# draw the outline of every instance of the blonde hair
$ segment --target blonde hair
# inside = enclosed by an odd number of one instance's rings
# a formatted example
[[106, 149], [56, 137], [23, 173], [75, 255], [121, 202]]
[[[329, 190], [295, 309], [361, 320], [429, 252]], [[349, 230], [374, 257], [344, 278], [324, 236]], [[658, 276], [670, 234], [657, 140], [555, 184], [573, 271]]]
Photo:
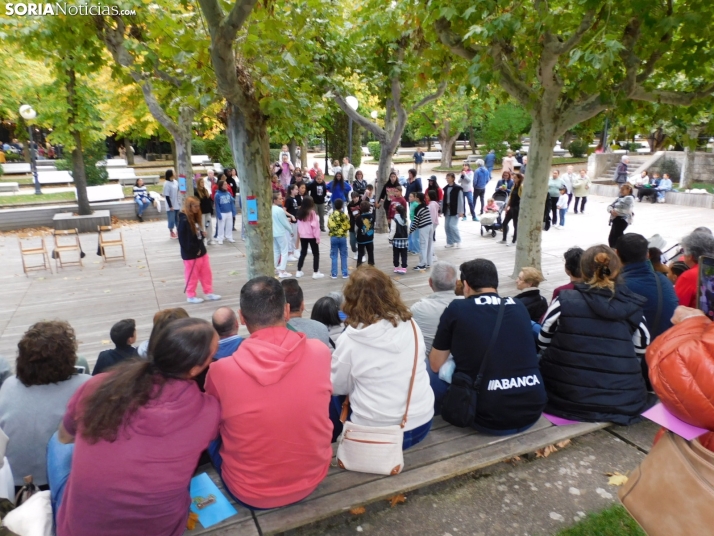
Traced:
[[525, 267], [520, 270], [523, 274], [522, 282], [523, 281], [529, 284], [533, 287], [537, 288], [539, 284], [545, 280], [544, 276], [542, 275], [541, 271], [533, 267]]
[[197, 235], [197, 229], [200, 228], [201, 218], [201, 214], [195, 215], [189, 208], [190, 205], [196, 205], [200, 207], [200, 203], [199, 199], [193, 196], [187, 196], [184, 201], [182, 211], [187, 217], [189, 224], [190, 228], [194, 235]]
[[596, 245], [583, 252], [580, 263], [583, 281], [592, 288], [605, 288], [610, 289], [614, 294], [615, 286], [615, 282], [621, 270], [621, 262], [615, 251], [609, 247], [604, 245]]
[[380, 270], [372, 266], [363, 264], [353, 272], [344, 288], [344, 303], [342, 309], [347, 316], [345, 323], [350, 326], [356, 328], [360, 326], [365, 327], [383, 320], [388, 320], [395, 328], [400, 321], [407, 321], [411, 319], [412, 315], [409, 309], [403, 302], [399, 291], [390, 277]]

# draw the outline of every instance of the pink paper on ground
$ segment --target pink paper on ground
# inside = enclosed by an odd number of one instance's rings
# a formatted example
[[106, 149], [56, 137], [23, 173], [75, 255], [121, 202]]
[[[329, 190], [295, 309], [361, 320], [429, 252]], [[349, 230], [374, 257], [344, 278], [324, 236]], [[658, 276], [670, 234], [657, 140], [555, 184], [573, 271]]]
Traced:
[[708, 430], [691, 425], [679, 419], [667, 410], [663, 404], [659, 403], [641, 414], [646, 418], [664, 427], [688, 441], [698, 437], [707, 432]]
[[574, 424], [578, 424], [581, 422], [566, 419], [545, 413], [542, 413], [542, 416], [549, 420], [553, 425], [558, 426], [570, 425]]

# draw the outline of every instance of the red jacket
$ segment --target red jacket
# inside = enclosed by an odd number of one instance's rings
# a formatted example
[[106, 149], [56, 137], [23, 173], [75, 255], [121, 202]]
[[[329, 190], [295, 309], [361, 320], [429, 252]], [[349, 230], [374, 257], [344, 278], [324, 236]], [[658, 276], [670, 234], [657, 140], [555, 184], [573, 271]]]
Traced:
[[[215, 194], [217, 191], [218, 187], [218, 183], [217, 182], [212, 185], [211, 195], [211, 199], [215, 201]], [[233, 191], [230, 185], [228, 183], [227, 187], [227, 191], [232, 195], [230, 196], [234, 196]]]
[[700, 443], [714, 452], [714, 323], [703, 316], [690, 317], [674, 326], [658, 337], [647, 349], [646, 355], [651, 383], [656, 393], [667, 409], [680, 419], [692, 425], [713, 431], [699, 438]]
[[696, 298], [698, 279], [698, 265], [695, 266], [684, 272], [677, 279], [675, 286], [675, 292], [679, 300], [679, 305], [695, 308], [697, 307]]
[[233, 355], [213, 362], [210, 366], [205, 385], [206, 393], [219, 399], [221, 406], [220, 434], [221, 438], [222, 477], [232, 494], [248, 505], [259, 508], [275, 508], [296, 502], [308, 496], [326, 476], [332, 456], [331, 440], [333, 428], [328, 411], [332, 392], [331, 375], [331, 353], [324, 343], [283, 327], [269, 327], [254, 332], [244, 340]]

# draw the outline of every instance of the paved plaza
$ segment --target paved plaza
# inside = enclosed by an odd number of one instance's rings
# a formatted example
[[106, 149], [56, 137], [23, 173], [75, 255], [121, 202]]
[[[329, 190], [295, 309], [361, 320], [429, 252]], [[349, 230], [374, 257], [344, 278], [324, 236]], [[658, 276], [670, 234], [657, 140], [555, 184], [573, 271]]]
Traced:
[[[0, 304], [0, 355], [14, 363], [19, 339], [30, 324], [43, 319], [63, 319], [69, 321], [77, 332], [79, 352], [92, 366], [100, 350], [112, 347], [108, 332], [113, 323], [123, 318], [136, 319], [139, 342], [149, 338], [154, 312], [167, 307], [185, 307], [191, 316], [209, 319], [214, 309], [220, 305], [238, 308], [240, 287], [247, 281], [245, 244], [238, 239], [236, 243], [208, 247], [214, 276], [214, 291], [224, 297], [220, 302], [191, 305], [185, 302], [183, 266], [177, 241], [170, 239], [165, 220], [145, 223], [130, 223], [119, 228], [123, 234], [127, 249], [127, 261], [104, 262], [97, 254], [97, 234], [81, 235], [82, 246], [87, 255], [83, 267], [67, 267], [58, 272], [40, 271], [23, 274], [17, 235], [9, 233], [0, 236], [1, 280], [3, 292]], [[597, 243], [606, 243], [609, 231], [606, 207], [612, 199], [590, 196], [585, 215], [568, 214], [564, 230], [553, 229], [543, 234], [543, 253], [542, 268], [546, 281], [540, 285], [548, 299], [552, 289], [567, 282], [562, 265], [562, 252], [575, 245], [585, 248]], [[500, 277], [500, 292], [505, 295], [516, 295], [515, 281], [511, 277], [516, 249], [496, 243], [500, 238], [481, 237], [479, 224], [470, 220], [459, 223], [463, 244], [461, 249], [444, 249], [445, 238], [442, 218], [437, 234], [436, 251], [438, 258], [457, 264], [478, 257], [489, 258], [497, 264]], [[662, 204], [636, 203], [634, 225], [627, 230], [648, 236], [659, 232], [671, 247], [698, 225], [714, 226], [713, 210]], [[330, 279], [329, 237], [324, 233], [320, 248], [320, 269], [327, 276], [319, 280], [311, 279], [312, 258], [308, 255], [301, 284], [304, 290], [308, 314], [317, 299], [329, 292], [341, 289], [346, 281]], [[394, 277], [407, 304], [411, 304], [431, 292], [428, 285], [428, 272], [421, 273], [410, 269], [417, 264], [418, 257], [409, 256], [409, 274]], [[385, 235], [377, 235], [375, 255], [377, 267], [392, 275], [392, 252]], [[287, 270], [295, 274], [296, 264], [290, 263]], [[356, 262], [350, 257], [350, 269], [354, 269]], [[248, 334], [242, 326], [240, 334]]]

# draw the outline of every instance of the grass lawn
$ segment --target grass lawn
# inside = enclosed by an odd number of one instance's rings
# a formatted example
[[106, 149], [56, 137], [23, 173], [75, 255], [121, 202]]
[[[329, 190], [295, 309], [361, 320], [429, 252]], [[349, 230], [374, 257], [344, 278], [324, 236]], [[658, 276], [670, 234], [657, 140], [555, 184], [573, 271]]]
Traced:
[[48, 193], [40, 195], [30, 194], [25, 194], [10, 196], [4, 196], [0, 197], [0, 206], [5, 206], [29, 204], [50, 204], [59, 202], [72, 201], [76, 200], [74, 192], [61, 192], [59, 193]]
[[568, 529], [558, 532], [556, 536], [646, 536], [645, 532], [642, 530], [636, 522], [621, 505], [615, 505], [605, 510], [594, 514], [590, 514], [583, 520]]
[[12, 175], [4, 175], [0, 178], [0, 182], [15, 182], [21, 185], [30, 185], [34, 183], [32, 178], [15, 177]]
[[714, 184], [710, 183], [696, 182], [691, 184], [691, 188], [696, 189], [703, 189], [707, 190], [707, 192], [714, 194]]

